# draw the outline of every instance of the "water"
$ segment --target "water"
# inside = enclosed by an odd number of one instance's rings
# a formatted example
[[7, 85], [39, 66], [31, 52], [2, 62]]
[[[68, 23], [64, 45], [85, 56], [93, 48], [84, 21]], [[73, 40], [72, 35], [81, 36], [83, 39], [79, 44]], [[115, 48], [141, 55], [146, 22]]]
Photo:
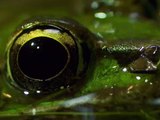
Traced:
[[[3, 77], [4, 71], [2, 71], [1, 80], [1, 88], [0, 115], [1, 119], [9, 119], [13, 117], [21, 119], [81, 119], [85, 120], [104, 119], [147, 119], [158, 119], [159, 109], [159, 87], [159, 70], [150, 72], [146, 71], [146, 67], [141, 67], [144, 71], [138, 73], [134, 71], [130, 72], [129, 65], [134, 64], [137, 70], [136, 60], [139, 64], [139, 56], [146, 54], [144, 51], [141, 55], [141, 47], [147, 47], [151, 45], [159, 45], [159, 40], [160, 36], [157, 18], [146, 15], [140, 12], [148, 8], [142, 8], [140, 7], [142, 3], [138, 3], [138, 8], [133, 4], [132, 6], [131, 2], [126, 2], [124, 5], [122, 0], [114, 1], [116, 0], [106, 0], [88, 1], [84, 4], [81, 0], [78, 1], [79, 5], [70, 0], [71, 6], [78, 6], [69, 10], [70, 5], [67, 5], [54, 1], [51, 5], [49, 0], [44, 3], [46, 7], [42, 7], [41, 1], [35, 9], [30, 2], [14, 2], [6, 3], [3, 0], [1, 5], [5, 4], [8, 8], [1, 7], [0, 13], [3, 16], [0, 23], [2, 24], [0, 32], [0, 45], [0, 58], [4, 61], [3, 57], [7, 41], [20, 23], [27, 18], [31, 16], [35, 16], [39, 15], [44, 16], [52, 15], [57, 17], [66, 16], [74, 19], [78, 21], [86, 27], [90, 29], [94, 34], [98, 36], [98, 46], [97, 50], [98, 52], [96, 64], [94, 70], [94, 74], [90, 74], [86, 83], [81, 86], [81, 89], [73, 93], [68, 85], [67, 93], [63, 86], [60, 87], [61, 91], [52, 94], [44, 97], [34, 98], [36, 97], [30, 97], [30, 92], [26, 90], [26, 91], [15, 90], [8, 85], [4, 76]], [[145, 56], [142, 63], [149, 62], [147, 55]], [[158, 67], [159, 63], [157, 61], [152, 64]], [[24, 7], [24, 12], [19, 10]], [[37, 95], [41, 93], [41, 91], [37, 91]], [[62, 9], [55, 6], [62, 6]], [[13, 8], [18, 5], [17, 9]], [[27, 7], [31, 5], [29, 10]], [[35, 1], [33, 4], [37, 4]], [[52, 4], [55, 2], [56, 5]]]

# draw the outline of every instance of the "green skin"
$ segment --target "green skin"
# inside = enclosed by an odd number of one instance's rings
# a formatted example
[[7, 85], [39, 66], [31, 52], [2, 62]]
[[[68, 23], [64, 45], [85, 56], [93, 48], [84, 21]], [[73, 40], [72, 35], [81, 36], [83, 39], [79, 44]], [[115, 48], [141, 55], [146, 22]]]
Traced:
[[[160, 44], [159, 38], [160, 38], [159, 26], [151, 21], [145, 20], [138, 20], [134, 22], [129, 20], [128, 17], [122, 16], [113, 16], [106, 19], [102, 19], [94, 18], [92, 14], [88, 15], [82, 15], [71, 16], [75, 20], [79, 21], [82, 25], [87, 27], [91, 31], [96, 34], [101, 34], [104, 38], [99, 38], [97, 50], [98, 52], [94, 73], [90, 75], [87, 81], [78, 92], [75, 93], [69, 92], [69, 95], [63, 95], [64, 90], [42, 98], [36, 99], [29, 96], [26, 96], [18, 91], [10, 91], [2, 81], [0, 85], [1, 98], [0, 105], [1, 109], [0, 114], [1, 119], [12, 117], [19, 118], [23, 115], [25, 115], [26, 119], [36, 115], [37, 117], [52, 118], [58, 118], [62, 117], [65, 119], [69, 118], [72, 119], [80, 119], [84, 118], [93, 119], [113, 118], [128, 119], [153, 119], [159, 118], [159, 104], [156, 102], [160, 95], [158, 91], [160, 90], [159, 81], [159, 55], [153, 56], [150, 47], [153, 45], [158, 47]], [[5, 70], [3, 68], [5, 61], [4, 56], [6, 46], [9, 38], [16, 28], [22, 21], [31, 16], [43, 15], [60, 16], [64, 15], [70, 17], [68, 12], [59, 14], [53, 13], [50, 9], [43, 12], [38, 10], [33, 13], [32, 11], [21, 13], [20, 11], [18, 17], [15, 17], [9, 13], [3, 15], [0, 28], [0, 66], [1, 74], [0, 79], [5, 82], [4, 75]], [[156, 69], [146, 70], [149, 65], [145, 62], [152, 62]], [[129, 69], [134, 66], [134, 71]], [[12, 97], [7, 96], [6, 94], [10, 94]], [[100, 24], [96, 28], [95, 24]], [[142, 47], [144, 51], [140, 51]], [[116, 32], [110, 32], [114, 30]], [[143, 65], [140, 68], [139, 65]]]

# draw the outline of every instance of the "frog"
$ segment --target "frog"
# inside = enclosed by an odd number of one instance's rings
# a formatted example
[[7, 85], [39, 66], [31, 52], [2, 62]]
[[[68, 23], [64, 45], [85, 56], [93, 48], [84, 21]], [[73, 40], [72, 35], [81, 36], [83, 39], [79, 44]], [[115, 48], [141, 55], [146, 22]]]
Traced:
[[[15, 18], [11, 15], [12, 20], [1, 26], [1, 41], [2, 47], [0, 47], [0, 61], [1, 79], [3, 82], [1, 85], [1, 100], [0, 104], [1, 110], [0, 114], [2, 119], [80, 119], [154, 119], [158, 119], [159, 109], [159, 93], [157, 92], [159, 89], [159, 42], [159, 31], [158, 27], [148, 20], [142, 21], [130, 19], [126, 17], [122, 17], [118, 15], [112, 16], [113, 12], [108, 12], [109, 18], [103, 21], [103, 17], [96, 15], [106, 15], [99, 12], [93, 16], [88, 14], [83, 16], [78, 15], [72, 16], [67, 13], [61, 13], [75, 20], [51, 17], [50, 19], [43, 16], [47, 14], [58, 16], [60, 14], [56, 12], [53, 14], [53, 10], [47, 10], [43, 13], [37, 10], [34, 14], [30, 12], [23, 14], [19, 12], [19, 17]], [[90, 34], [88, 39], [93, 38], [87, 45], [93, 44], [91, 48], [96, 50], [91, 50], [92, 52], [96, 51], [96, 57], [90, 60], [91, 64], [87, 69], [92, 70], [88, 74], [87, 80], [83, 84], [82, 81], [77, 81], [78, 86], [59, 86], [59, 89], [48, 94], [43, 95], [39, 90], [30, 95], [32, 89], [22, 90], [18, 88], [21, 86], [10, 86], [8, 80], [6, 73], [8, 73], [5, 63], [8, 57], [4, 57], [6, 52], [7, 43], [11, 41], [17, 32], [11, 35], [18, 25], [20, 23], [31, 15], [35, 16], [42, 15], [38, 23], [37, 24], [37, 19], [30, 22], [20, 24], [20, 30], [31, 28], [35, 24], [41, 25], [42, 21], [50, 21], [54, 26], [56, 21], [67, 26], [75, 26], [75, 30], [80, 30], [75, 34], [80, 33]], [[116, 25], [117, 32], [115, 32], [112, 25]], [[133, 26], [141, 26], [137, 28]], [[75, 22], [76, 19], [79, 23]], [[148, 33], [147, 30], [151, 30]], [[85, 57], [81, 57], [82, 60]], [[82, 28], [82, 30], [78, 29]], [[11, 38], [7, 37], [11, 36]]]

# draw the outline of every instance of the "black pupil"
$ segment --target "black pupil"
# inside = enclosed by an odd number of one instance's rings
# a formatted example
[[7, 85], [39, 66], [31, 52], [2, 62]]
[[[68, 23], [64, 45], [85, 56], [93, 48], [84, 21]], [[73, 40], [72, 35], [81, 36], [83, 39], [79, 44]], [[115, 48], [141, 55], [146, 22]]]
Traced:
[[65, 66], [67, 62], [68, 56], [68, 54], [64, 46], [57, 41], [51, 38], [45, 37], [37, 37], [30, 40], [23, 45], [19, 52], [18, 61], [19, 66], [23, 73], [28, 76], [32, 78], [41, 79], [47, 79], [56, 75], [61, 71], [62, 71]]

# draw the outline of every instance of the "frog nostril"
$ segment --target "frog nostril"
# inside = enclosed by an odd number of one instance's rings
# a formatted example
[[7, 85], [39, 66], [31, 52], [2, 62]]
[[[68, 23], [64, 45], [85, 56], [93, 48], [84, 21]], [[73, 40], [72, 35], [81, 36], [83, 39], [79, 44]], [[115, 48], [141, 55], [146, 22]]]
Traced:
[[67, 48], [59, 42], [51, 38], [47, 37], [37, 37], [30, 40], [22, 46], [19, 52], [18, 59], [18, 63], [20, 68], [23, 73], [29, 77], [37, 79], [45, 80], [49, 78], [58, 76], [61, 72], [62, 73], [66, 66], [69, 60], [69, 54]]

